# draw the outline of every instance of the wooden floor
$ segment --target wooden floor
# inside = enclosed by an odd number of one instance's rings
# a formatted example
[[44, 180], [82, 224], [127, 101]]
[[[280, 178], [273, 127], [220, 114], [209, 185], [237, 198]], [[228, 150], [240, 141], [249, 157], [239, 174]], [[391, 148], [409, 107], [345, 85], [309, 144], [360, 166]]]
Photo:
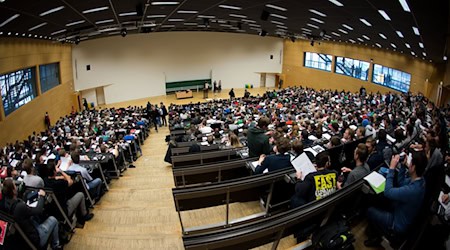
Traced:
[[[174, 186], [171, 166], [163, 161], [167, 147], [165, 136], [170, 133], [164, 126], [157, 134], [153, 128], [149, 137], [142, 146], [143, 154], [134, 164], [136, 168], [125, 171], [123, 177], [112, 181], [109, 190], [94, 209], [95, 217], [85, 225], [84, 229], [77, 229], [71, 241], [65, 248], [70, 250], [103, 249], [183, 249], [181, 227], [175, 207], [171, 190]], [[185, 227], [190, 227], [217, 223], [225, 220], [225, 206], [218, 206], [194, 211], [182, 212], [182, 217]], [[155, 97], [108, 105], [103, 107], [145, 106], [148, 100], [152, 103], [163, 102], [167, 105], [171, 103], [181, 104], [185, 103], [203, 101], [203, 93], [194, 93], [194, 98], [181, 100], [176, 100], [174, 95]], [[249, 202], [245, 203], [235, 203], [230, 206], [230, 215], [231, 219], [257, 213], [262, 211], [258, 202]], [[277, 249], [288, 249], [295, 245], [295, 239], [291, 236], [282, 239]], [[223, 90], [220, 94], [214, 96], [211, 92], [209, 97], [222, 98], [228, 98], [228, 90]], [[250, 89], [251, 95], [264, 94], [266, 88]], [[237, 97], [243, 96], [244, 90], [239, 89], [235, 91]], [[272, 244], [268, 244], [255, 249], [271, 249]]]

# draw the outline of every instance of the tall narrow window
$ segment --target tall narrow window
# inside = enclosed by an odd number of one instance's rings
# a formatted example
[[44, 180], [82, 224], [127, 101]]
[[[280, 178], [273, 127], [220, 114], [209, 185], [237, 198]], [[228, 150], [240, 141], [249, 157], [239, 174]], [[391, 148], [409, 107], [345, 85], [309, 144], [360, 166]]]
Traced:
[[0, 87], [4, 110], [6, 116], [25, 104], [29, 102], [36, 97], [35, 72], [35, 68], [29, 68], [27, 69], [23, 69], [13, 72], [1, 75], [0, 76]]
[[40, 79], [41, 93], [44, 93], [49, 90], [59, 85], [60, 84], [59, 63], [51, 63], [53, 64], [41, 65], [39, 67]]

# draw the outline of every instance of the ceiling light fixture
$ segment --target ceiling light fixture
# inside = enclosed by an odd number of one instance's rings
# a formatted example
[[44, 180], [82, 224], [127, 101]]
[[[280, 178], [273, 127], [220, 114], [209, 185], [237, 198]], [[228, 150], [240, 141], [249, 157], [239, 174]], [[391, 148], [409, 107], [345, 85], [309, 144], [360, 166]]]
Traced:
[[329, 0], [329, 1], [337, 6], [341, 7], [344, 5], [342, 3], [336, 0]]
[[335, 32], [332, 32], [330, 33], [336, 36], [340, 37], [341, 35]]
[[323, 17], [326, 17], [327, 15], [319, 11], [313, 9], [309, 9], [309, 13], [310, 12]]
[[446, 61], [447, 61], [447, 56], [443, 56], [443, 60]]
[[394, 48], [397, 48], [395, 44], [391, 43], [390, 45]]
[[216, 16], [208, 15], [199, 15], [196, 17], [201, 18], [214, 19], [215, 17]]
[[287, 17], [282, 15], [275, 14], [271, 13], [270, 16], [282, 19], [287, 19]]
[[311, 20], [322, 24], [325, 22], [321, 20], [313, 17], [311, 18], [309, 19]]
[[361, 42], [366, 42], [361, 38], [357, 38], [357, 40]]
[[361, 36], [367, 40], [371, 40], [370, 39], [368, 36], [364, 35]]
[[138, 15], [137, 14], [137, 12], [135, 11], [133, 12], [129, 12], [119, 13], [119, 16], [123, 17], [128, 16]]
[[178, 10], [177, 13], [180, 14], [195, 14], [199, 12], [195, 10], [194, 10]]
[[53, 35], [51, 36], [58, 34], [65, 32], [66, 32], [66, 29], [61, 29], [63, 30], [56, 31], [50, 34]]
[[54, 8], [44, 12], [38, 15], [40, 16], [43, 17], [41, 16], [45, 16], [47, 15], [61, 10], [65, 8], [65, 6], [61, 6]]
[[424, 44], [421, 42], [419, 42], [419, 47], [423, 49], [424, 48]]
[[352, 29], [354, 28], [346, 24], [342, 24], [342, 26], [350, 30], [354, 30]]
[[149, 19], [154, 18], [164, 18], [167, 16], [165, 15], [148, 15], [147, 18], [151, 18]]
[[418, 28], [413, 26], [412, 28], [415, 35], [420, 36], [420, 33]]
[[401, 38], [405, 38], [404, 37], [401, 31], [396, 31], [397, 35]]
[[287, 9], [282, 7], [271, 4], [266, 4], [265, 6], [269, 8], [275, 9], [281, 11], [287, 11]]
[[277, 21], [271, 21], [271, 23], [279, 25], [284, 25], [284, 23]]
[[356, 41], [352, 39], [347, 40], [350, 41], [352, 43], [356, 43]]
[[152, 2], [151, 5], [175, 5], [179, 4], [179, 2], [173, 1], [168, 1], [166, 2]]
[[20, 14], [16, 14], [12, 16], [6, 20], [2, 23], [1, 22], [0, 27], [2, 27], [12, 21], [20, 16]]
[[387, 13], [383, 10], [378, 10], [378, 11], [383, 18], [388, 21], [391, 21], [391, 19]]
[[347, 31], [342, 29], [338, 29], [338, 31], [342, 32], [340, 33], [348, 34], [348, 32]]
[[96, 24], [102, 24], [107, 23], [114, 22], [114, 19], [109, 19], [105, 20], [101, 20], [94, 23]]
[[76, 25], [80, 24], [85, 23], [85, 20], [78, 20], [80, 21], [76, 21], [71, 23], [66, 24], [67, 27]]
[[241, 19], [242, 22], [249, 23], [256, 23], [256, 21], [252, 20], [245, 19]]
[[105, 7], [101, 7], [85, 10], [81, 13], [85, 14], [92, 13], [102, 11], [107, 10], [110, 8], [107, 6], [103, 6]]
[[319, 29], [319, 26], [313, 24], [307, 23], [307, 26], [317, 29]]
[[426, 52], [424, 52], [422, 53], [425, 58], [427, 56]]
[[242, 8], [237, 6], [227, 5], [219, 5], [219, 8], [229, 9], [236, 10], [241, 10]]
[[383, 33], [379, 33], [379, 36], [384, 39], [388, 39], [387, 38]]
[[368, 26], [372, 26], [372, 24], [365, 19], [363, 18], [358, 19], [363, 23]]
[[404, 10], [404, 11], [409, 12], [410, 12], [410, 9], [406, 1], [407, 0], [399, 0], [399, 1], [401, 5]]
[[234, 14], [229, 14], [230, 17], [243, 18], [244, 19], [248, 17], [244, 15]]
[[28, 31], [32, 31], [39, 28], [44, 26], [48, 24], [45, 22], [43, 23], [42, 23], [33, 27], [29, 29], [28, 30]]
[[379, 43], [375, 43], [376, 46], [380, 48], [382, 47]]
[[167, 20], [170, 22], [184, 22], [184, 19], [176, 18], [172, 18]]

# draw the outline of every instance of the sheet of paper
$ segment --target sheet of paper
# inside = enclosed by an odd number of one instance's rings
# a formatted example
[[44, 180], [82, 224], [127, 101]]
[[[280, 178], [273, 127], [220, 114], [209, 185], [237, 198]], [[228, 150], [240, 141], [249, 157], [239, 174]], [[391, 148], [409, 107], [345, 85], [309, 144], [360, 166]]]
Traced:
[[325, 150], [322, 146], [318, 145], [314, 146], [311, 148], [316, 151], [318, 153], [323, 152], [321, 151], [325, 151]]
[[450, 209], [450, 202], [449, 202], [446, 204], [442, 202], [442, 196], [445, 194], [441, 191], [439, 195], [439, 196], [438, 200], [441, 205], [447, 210], [448, 209]]
[[306, 154], [307, 153], [303, 153], [297, 157], [291, 162], [293, 166], [296, 170], [298, 172], [302, 171], [302, 180], [304, 180], [304, 179], [309, 173], [316, 172], [316, 169]]
[[446, 175], [445, 177], [445, 181], [446, 185], [450, 187], [450, 177]]
[[314, 157], [318, 154], [314, 149], [310, 148], [306, 148], [305, 150], [304, 148], [304, 151], [311, 152], [312, 153]]
[[70, 158], [66, 157], [61, 157], [60, 160], [61, 160], [60, 169], [64, 171], [68, 171], [67, 170], [69, 166]]
[[309, 140], [314, 141], [318, 139], [318, 138], [313, 135], [309, 135], [308, 138]]
[[327, 133], [326, 133], [321, 136], [327, 140], [330, 140], [331, 139], [331, 135]]
[[395, 143], [396, 141], [396, 139], [392, 137], [391, 137], [388, 133], [386, 137], [387, 139], [387, 140], [391, 142], [391, 143]]
[[350, 125], [349, 128], [355, 131], [357, 130], [357, 126], [353, 125]]
[[256, 168], [259, 164], [259, 162], [258, 161], [254, 161], [252, 162], [251, 163], [251, 167], [254, 172]]
[[368, 175], [365, 177], [363, 178], [370, 184], [374, 186], [375, 187], [380, 187], [384, 182], [385, 184], [386, 179], [385, 177], [377, 172], [372, 172], [372, 173]]
[[206, 141], [199, 143], [204, 146], [208, 146], [210, 144]]
[[14, 160], [16, 159], [12, 160], [10, 164], [12, 167], [16, 167], [17, 163], [18, 165], [18, 160]]

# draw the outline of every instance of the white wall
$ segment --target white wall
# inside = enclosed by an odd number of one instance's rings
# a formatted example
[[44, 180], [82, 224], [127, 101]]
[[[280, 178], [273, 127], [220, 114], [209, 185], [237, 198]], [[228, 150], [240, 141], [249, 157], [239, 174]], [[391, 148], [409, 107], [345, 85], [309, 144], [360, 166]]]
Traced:
[[266, 76], [266, 87], [271, 87], [271, 88], [275, 87], [275, 84], [276, 78], [275, 74], [267, 73]]
[[[124, 38], [120, 37], [111, 37], [82, 42], [73, 48], [73, 53], [75, 89], [79, 90], [111, 84], [105, 88], [105, 100], [107, 104], [152, 96], [165, 95], [165, 81], [175, 81], [201, 79], [212, 77], [213, 82], [221, 80], [223, 89], [234, 88], [243, 88], [245, 84], [251, 84], [259, 88], [260, 76], [258, 72], [281, 72], [283, 43], [282, 39], [243, 34], [200, 32], [165, 32], [157, 33], [130, 35]], [[90, 65], [92, 70], [86, 71], [86, 65]], [[274, 59], [269, 59], [272, 54]]]
[[[92, 103], [94, 103], [95, 107], [97, 107], [97, 103], [96, 90], [94, 89], [91, 89], [87, 90], [81, 91], [81, 97], [86, 99], [89, 104]], [[80, 103], [83, 104], [83, 103], [84, 102]]]

